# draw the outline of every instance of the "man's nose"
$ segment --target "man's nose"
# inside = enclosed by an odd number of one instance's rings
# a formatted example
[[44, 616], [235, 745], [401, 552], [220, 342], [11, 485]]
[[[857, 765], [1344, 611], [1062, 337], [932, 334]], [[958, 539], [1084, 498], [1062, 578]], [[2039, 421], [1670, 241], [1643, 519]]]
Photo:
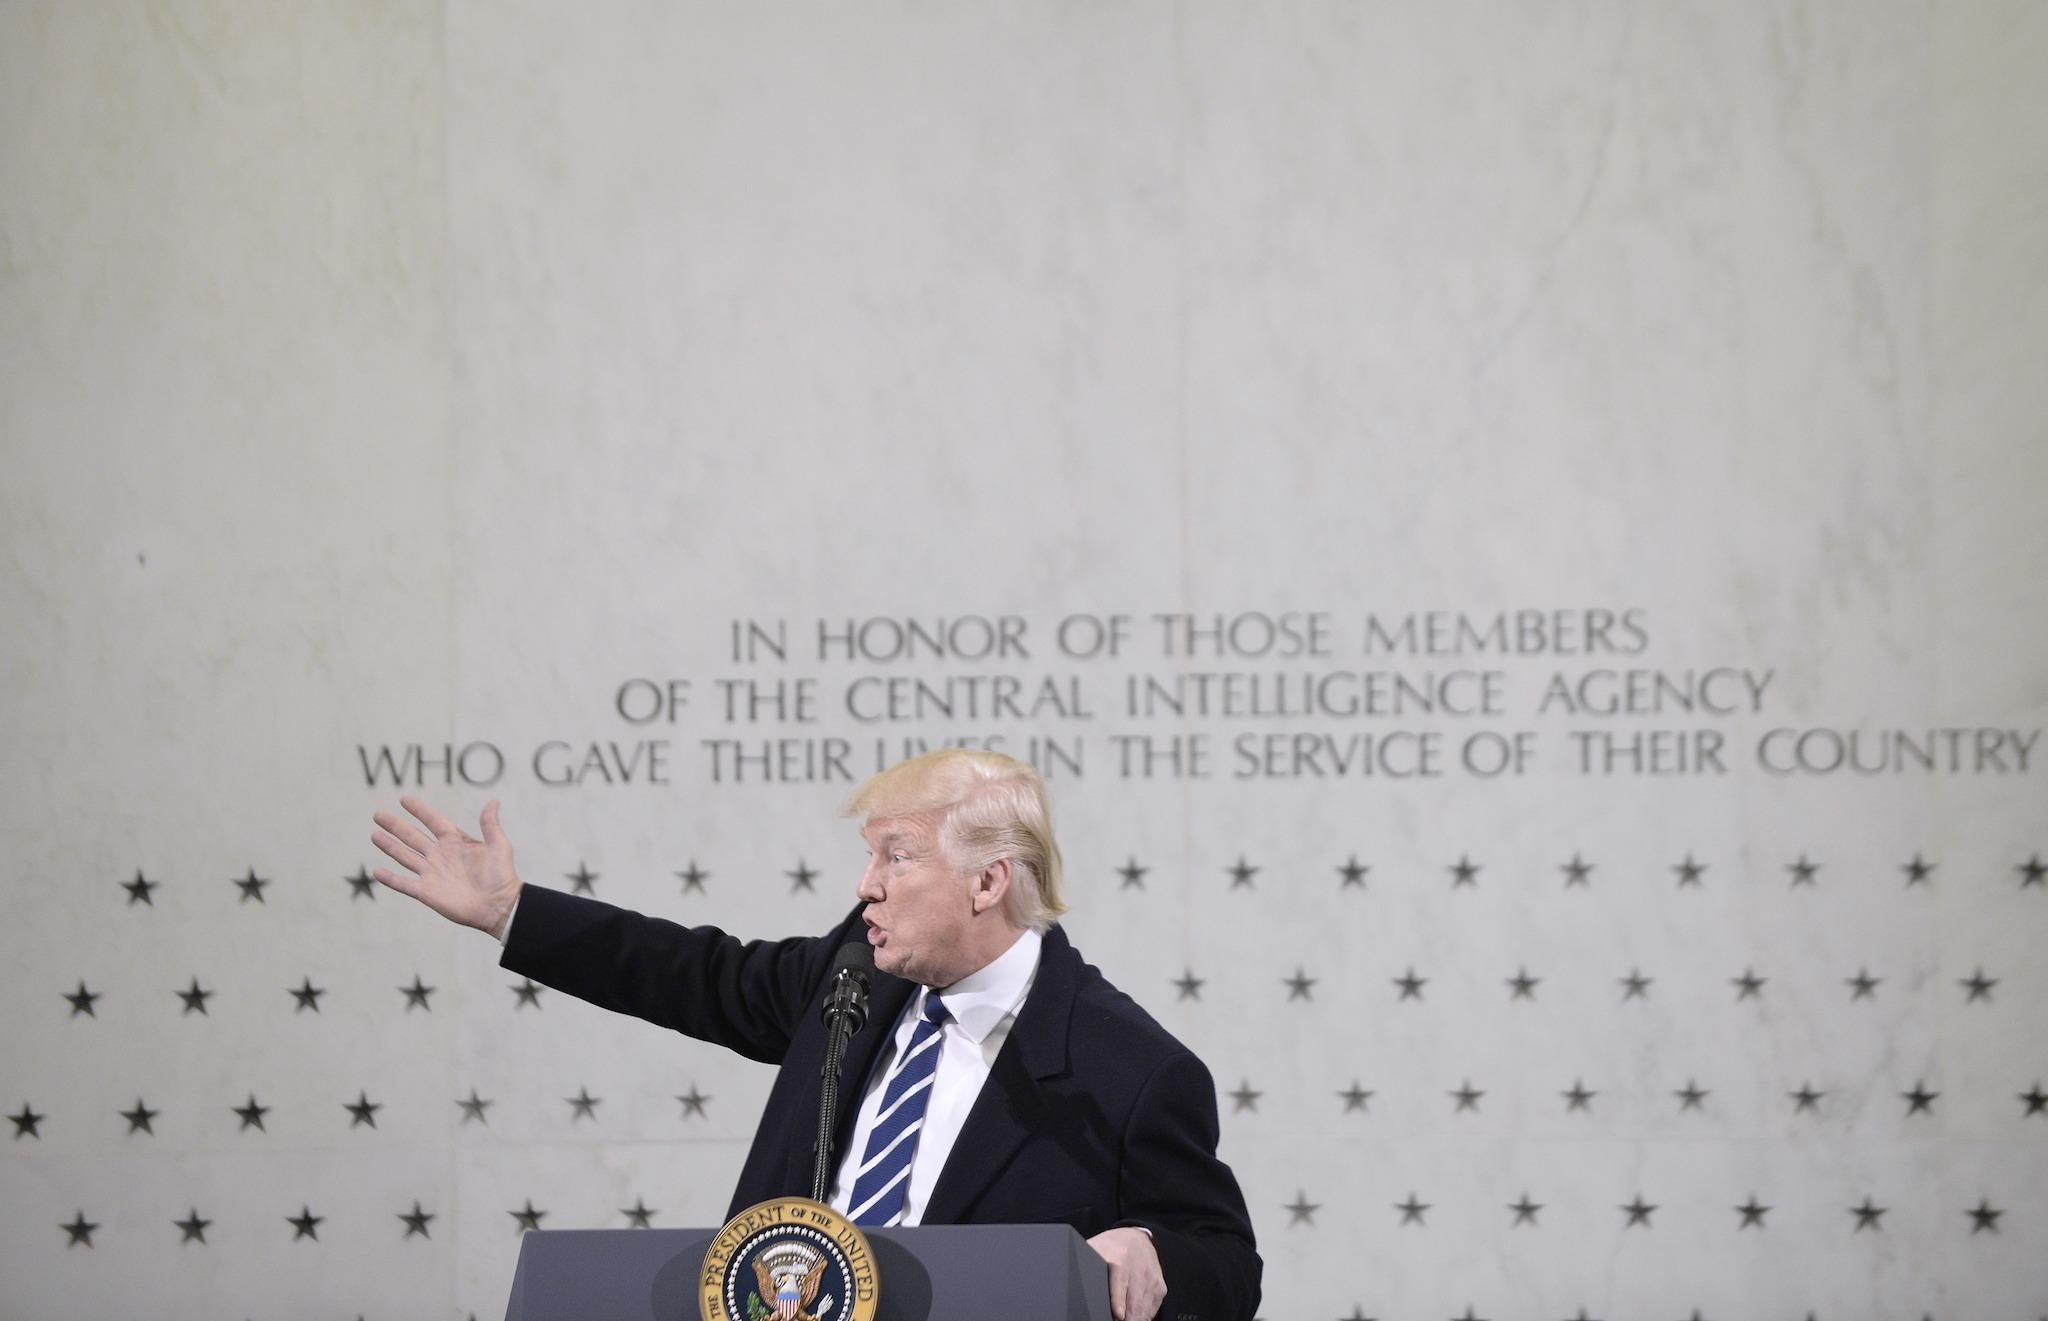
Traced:
[[856, 892], [858, 897], [868, 902], [880, 902], [884, 897], [877, 868], [871, 864], [864, 869]]

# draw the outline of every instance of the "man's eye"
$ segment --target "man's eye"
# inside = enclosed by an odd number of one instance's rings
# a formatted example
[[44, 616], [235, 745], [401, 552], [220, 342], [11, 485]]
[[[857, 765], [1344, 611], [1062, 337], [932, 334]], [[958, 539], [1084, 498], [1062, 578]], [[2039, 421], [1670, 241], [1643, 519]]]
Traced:
[[900, 864], [909, 861], [908, 855], [901, 852], [897, 852], [892, 855], [892, 860]]

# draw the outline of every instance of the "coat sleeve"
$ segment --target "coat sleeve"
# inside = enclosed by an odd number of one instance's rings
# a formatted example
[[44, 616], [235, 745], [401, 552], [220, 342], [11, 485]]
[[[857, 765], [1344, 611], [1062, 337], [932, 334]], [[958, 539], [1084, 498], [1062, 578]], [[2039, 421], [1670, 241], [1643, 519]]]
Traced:
[[1213, 1082], [1204, 1064], [1184, 1049], [1167, 1057], [1148, 1079], [1136, 1102], [1122, 1146], [1119, 1174], [1120, 1223], [1142, 1227], [1151, 1232], [1168, 1291], [1158, 1314], [1159, 1321], [1252, 1321], [1259, 1301], [1262, 1267], [1242, 1193], [1228, 1165], [1218, 1158], [1219, 1123]]
[[714, 927], [686, 927], [590, 899], [528, 885], [522, 889], [516, 918], [507, 934], [500, 966], [602, 1007], [728, 1047], [750, 1059], [775, 1064], [783, 1058], [801, 1016], [813, 1005], [846, 927], [826, 937], [744, 942]]

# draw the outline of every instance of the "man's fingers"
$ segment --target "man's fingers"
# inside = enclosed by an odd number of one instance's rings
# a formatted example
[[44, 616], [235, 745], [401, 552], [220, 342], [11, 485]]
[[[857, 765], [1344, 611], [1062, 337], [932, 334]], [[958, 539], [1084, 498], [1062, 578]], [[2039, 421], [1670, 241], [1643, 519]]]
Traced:
[[1109, 1274], [1109, 1299], [1112, 1315], [1116, 1321], [1126, 1321], [1128, 1309], [1129, 1273], [1119, 1262], [1111, 1262]]
[[498, 800], [492, 799], [483, 808], [480, 820], [483, 839], [486, 844], [496, 848], [506, 840], [500, 824], [500, 805]]
[[422, 871], [425, 865], [425, 860], [419, 851], [411, 847], [384, 830], [379, 830], [372, 833], [371, 843], [395, 862], [415, 873]]
[[[413, 823], [394, 813], [387, 811], [373, 812], [373, 822], [418, 854], [423, 856], [433, 845], [434, 839]], [[399, 858], [402, 863], [407, 860]]]
[[421, 899], [421, 885], [415, 877], [402, 876], [382, 868], [371, 871], [373, 878], [385, 886], [411, 898]]
[[443, 838], [452, 835], [460, 838], [462, 833], [456, 825], [430, 807], [422, 800], [408, 795], [401, 797], [400, 805], [429, 829], [435, 838]]

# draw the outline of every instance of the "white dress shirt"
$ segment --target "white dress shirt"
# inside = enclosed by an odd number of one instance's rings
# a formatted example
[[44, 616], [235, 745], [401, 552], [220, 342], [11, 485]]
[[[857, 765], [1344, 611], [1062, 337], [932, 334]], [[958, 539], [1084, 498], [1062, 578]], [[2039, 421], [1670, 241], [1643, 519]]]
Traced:
[[[1027, 929], [1001, 957], [951, 986], [938, 989], [949, 1015], [940, 1028], [939, 1054], [925, 1116], [912, 1160], [900, 1225], [917, 1226], [949, 1154], [1034, 981], [1042, 944], [1040, 933]], [[921, 988], [910, 1000], [895, 1024], [891, 1040], [874, 1063], [851, 1139], [841, 1158], [830, 1204], [844, 1215], [880, 1108], [887, 1081], [921, 1017], [928, 989]]]

